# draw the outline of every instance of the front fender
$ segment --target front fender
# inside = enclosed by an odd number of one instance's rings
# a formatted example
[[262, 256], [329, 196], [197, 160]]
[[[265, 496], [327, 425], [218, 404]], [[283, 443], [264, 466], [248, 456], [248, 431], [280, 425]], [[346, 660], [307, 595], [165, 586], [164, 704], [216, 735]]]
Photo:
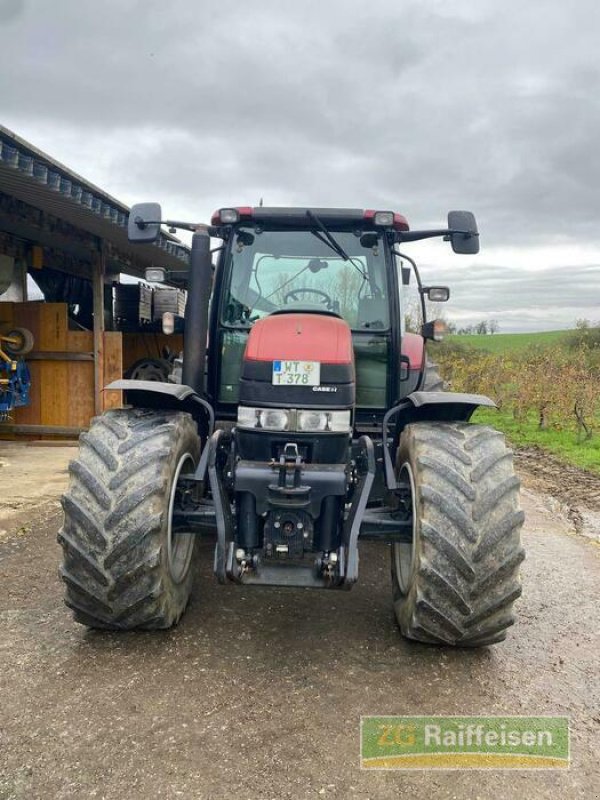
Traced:
[[[400, 406], [405, 406], [405, 410], [415, 409], [418, 419], [441, 419], [455, 421], [468, 421], [477, 407], [484, 406], [496, 408], [495, 402], [486, 396], [482, 395], [466, 393], [416, 391], [407, 396], [396, 408], [400, 409]], [[423, 418], [422, 413], [428, 415]], [[420, 408], [424, 410], [419, 413]], [[446, 416], [449, 412], [451, 416]], [[407, 402], [411, 404], [406, 406]]]
[[497, 408], [495, 402], [486, 396], [482, 395], [466, 393], [416, 391], [407, 396], [397, 405], [387, 411], [383, 420], [383, 447], [385, 482], [388, 489], [392, 490], [396, 487], [396, 483], [390, 449], [388, 445], [388, 429], [392, 418], [396, 420], [395, 434], [392, 439], [396, 446], [399, 436], [404, 427], [411, 423], [421, 421], [450, 421], [455, 422], [468, 421], [476, 409], [481, 406]]
[[165, 382], [121, 379], [111, 383], [104, 388], [108, 390], [124, 391], [126, 404], [139, 408], [146, 408], [174, 410], [183, 410], [189, 412], [197, 422], [203, 421], [207, 429], [202, 433], [207, 436], [211, 436], [214, 429], [214, 412], [212, 406], [189, 386], [182, 384], [176, 384]]

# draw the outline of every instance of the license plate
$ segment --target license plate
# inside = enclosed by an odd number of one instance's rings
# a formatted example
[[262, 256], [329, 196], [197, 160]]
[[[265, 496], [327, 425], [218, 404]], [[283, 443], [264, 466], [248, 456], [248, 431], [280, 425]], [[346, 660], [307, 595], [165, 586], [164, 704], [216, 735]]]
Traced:
[[320, 362], [308, 361], [282, 360], [273, 361], [272, 384], [290, 386], [294, 385], [303, 386], [316, 386], [320, 384]]

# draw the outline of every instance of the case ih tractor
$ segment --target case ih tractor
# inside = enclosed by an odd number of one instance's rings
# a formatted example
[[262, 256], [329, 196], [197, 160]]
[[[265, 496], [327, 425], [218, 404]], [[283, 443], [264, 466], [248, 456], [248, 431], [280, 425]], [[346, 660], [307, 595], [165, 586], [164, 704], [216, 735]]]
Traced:
[[[502, 641], [513, 621], [512, 604], [519, 595], [520, 535], [519, 483], [502, 435], [490, 427], [468, 422], [477, 407], [495, 405], [484, 396], [446, 392], [425, 353], [425, 338], [437, 338], [437, 322], [424, 323], [422, 335], [406, 333], [403, 324], [403, 291], [410, 275], [402, 260], [413, 265], [422, 299], [447, 300], [446, 287], [423, 287], [413, 260], [398, 249], [406, 243], [437, 236], [447, 238], [456, 253], [477, 254], [479, 243], [475, 218], [468, 212], [449, 212], [447, 229], [413, 231], [401, 215], [385, 211], [257, 207], [220, 209], [209, 226], [166, 222], [193, 231], [181, 383], [121, 380], [108, 387], [123, 390], [127, 407], [100, 415], [81, 437], [79, 457], [70, 465], [71, 485], [63, 500], [64, 525], [58, 537], [65, 553], [61, 573], [66, 586], [66, 601], [78, 622], [98, 629], [165, 629], [178, 622], [188, 602], [194, 577], [198, 535], [215, 537], [214, 574], [221, 583], [348, 590], [358, 581], [360, 541], [377, 541], [390, 546], [394, 611], [403, 634], [410, 639], [447, 645], [478, 646]], [[155, 242], [162, 223], [159, 204], [140, 204], [130, 211], [129, 239], [136, 242]], [[222, 240], [214, 270], [209, 237]], [[166, 277], [155, 270], [149, 279]]]

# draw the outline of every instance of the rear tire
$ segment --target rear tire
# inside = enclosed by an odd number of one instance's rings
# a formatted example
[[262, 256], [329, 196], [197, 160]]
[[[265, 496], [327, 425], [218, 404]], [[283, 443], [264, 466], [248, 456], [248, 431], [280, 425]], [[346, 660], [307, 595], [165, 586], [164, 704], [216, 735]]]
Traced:
[[511, 451], [506, 448], [503, 435], [489, 427], [475, 424], [426, 422], [407, 425], [402, 434], [397, 455], [397, 473], [410, 482], [413, 523], [412, 543], [392, 545], [392, 573], [395, 613], [403, 636], [424, 642], [462, 646], [483, 646], [504, 640], [507, 628], [514, 623], [512, 604], [521, 593], [519, 566], [524, 557], [519, 534], [525, 517], [519, 507], [519, 481], [514, 472]]
[[194, 534], [171, 533], [171, 516], [179, 473], [192, 471], [199, 459], [200, 443], [195, 422], [188, 413], [129, 409], [110, 411], [94, 420], [88, 433], [81, 434], [78, 458], [70, 464], [70, 486], [63, 498], [64, 524], [57, 538], [63, 549], [63, 563], [59, 572], [66, 586], [65, 602], [72, 610], [76, 621], [89, 627], [120, 630], [167, 628], [177, 623], [188, 602], [193, 583], [195, 540]]

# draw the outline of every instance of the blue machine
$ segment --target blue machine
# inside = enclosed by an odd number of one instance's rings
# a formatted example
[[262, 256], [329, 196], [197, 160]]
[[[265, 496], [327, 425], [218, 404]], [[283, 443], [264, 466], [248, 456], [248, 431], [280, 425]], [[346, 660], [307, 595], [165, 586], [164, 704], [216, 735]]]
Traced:
[[23, 358], [16, 361], [10, 362], [0, 361], [0, 419], [5, 418], [11, 410], [17, 407], [26, 406], [30, 403], [30, 398], [29, 394], [31, 382], [29, 370]]
[[29, 352], [34, 344], [31, 334], [23, 329], [16, 329], [8, 334], [0, 337], [0, 421], [7, 420], [11, 411], [15, 408], [29, 405], [30, 399], [30, 393], [31, 379], [29, 370], [23, 358], [19, 357], [18, 353]]

